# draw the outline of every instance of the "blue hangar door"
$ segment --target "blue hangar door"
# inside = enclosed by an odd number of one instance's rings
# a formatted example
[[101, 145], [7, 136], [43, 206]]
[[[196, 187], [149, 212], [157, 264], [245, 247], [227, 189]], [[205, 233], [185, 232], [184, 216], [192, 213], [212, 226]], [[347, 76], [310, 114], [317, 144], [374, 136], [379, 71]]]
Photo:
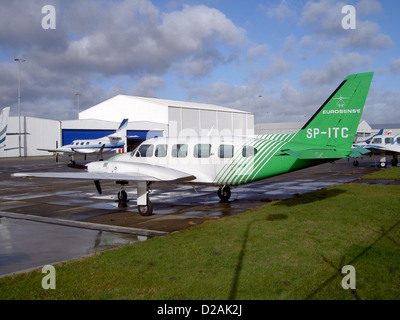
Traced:
[[[97, 139], [111, 134], [115, 132], [115, 130], [91, 130], [69, 129], [63, 129], [62, 132], [62, 145], [66, 145], [70, 144], [73, 140]], [[133, 151], [138, 145], [147, 139], [150, 139], [156, 137], [163, 137], [163, 130], [127, 130], [127, 152]]]
[[115, 130], [91, 130], [71, 129], [63, 129], [62, 132], [62, 146], [67, 145], [71, 143], [72, 141], [76, 140], [97, 139], [106, 136], [115, 132]]

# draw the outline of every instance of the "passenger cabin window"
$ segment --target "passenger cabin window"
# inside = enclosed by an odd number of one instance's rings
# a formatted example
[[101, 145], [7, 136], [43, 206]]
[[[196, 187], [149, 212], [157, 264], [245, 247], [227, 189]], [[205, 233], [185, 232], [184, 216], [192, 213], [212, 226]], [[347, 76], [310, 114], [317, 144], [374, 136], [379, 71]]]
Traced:
[[385, 138], [385, 144], [392, 144], [394, 142], [394, 138]]
[[194, 148], [194, 157], [197, 158], [209, 158], [211, 154], [211, 144], [196, 144]]
[[84, 145], [84, 142], [81, 142], [80, 145]]
[[89, 142], [86, 142], [86, 145], [89, 145]]
[[166, 157], [167, 155], [167, 145], [165, 144], [161, 144], [163, 145], [157, 145], [155, 151], [155, 157]]
[[136, 154], [136, 157], [152, 157], [153, 155], [153, 153], [154, 145], [149, 145], [146, 144], [139, 146], [138, 150]]
[[372, 142], [372, 144], [381, 144], [382, 142], [382, 138], [375, 138]]
[[400, 144], [400, 138], [397, 138], [397, 143]]
[[188, 149], [188, 145], [186, 144], [177, 144], [173, 145], [171, 153], [172, 157], [179, 158], [183, 158], [187, 156]]
[[232, 158], [234, 154], [234, 146], [232, 145], [227, 145], [223, 144], [219, 146], [218, 153], [219, 158]]
[[244, 146], [242, 150], [242, 156], [245, 157], [249, 157], [253, 156], [257, 153], [257, 149], [252, 146]]

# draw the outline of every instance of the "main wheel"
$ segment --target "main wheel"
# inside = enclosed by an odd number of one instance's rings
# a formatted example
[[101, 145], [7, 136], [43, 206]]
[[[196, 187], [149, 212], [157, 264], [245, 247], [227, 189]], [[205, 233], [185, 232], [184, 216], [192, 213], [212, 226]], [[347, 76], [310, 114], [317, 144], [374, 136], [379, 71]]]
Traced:
[[153, 212], [153, 206], [150, 200], [148, 198], [147, 201], [147, 205], [140, 205], [138, 206], [138, 210], [140, 214], [140, 215], [145, 216], [151, 216]]
[[127, 201], [127, 195], [126, 191], [122, 190], [119, 192], [118, 193], [118, 199], [121, 201]]
[[221, 202], [228, 202], [229, 199], [231, 195], [231, 191], [229, 187], [227, 186], [223, 187], [222, 189], [222, 187], [218, 189], [218, 197], [220, 198]]
[[380, 162], [380, 167], [382, 168], [386, 168], [386, 162]]

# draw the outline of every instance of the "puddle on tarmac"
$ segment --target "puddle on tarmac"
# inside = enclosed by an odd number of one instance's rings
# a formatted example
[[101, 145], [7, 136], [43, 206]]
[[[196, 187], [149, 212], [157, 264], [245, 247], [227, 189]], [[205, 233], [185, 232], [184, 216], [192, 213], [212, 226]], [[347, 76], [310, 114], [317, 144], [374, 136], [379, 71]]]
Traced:
[[145, 240], [143, 237], [132, 235], [101, 231], [83, 229], [23, 220], [1, 217], [0, 220], [0, 276], [11, 273], [33, 268], [39, 268], [47, 264], [52, 264], [88, 255], [121, 246]]

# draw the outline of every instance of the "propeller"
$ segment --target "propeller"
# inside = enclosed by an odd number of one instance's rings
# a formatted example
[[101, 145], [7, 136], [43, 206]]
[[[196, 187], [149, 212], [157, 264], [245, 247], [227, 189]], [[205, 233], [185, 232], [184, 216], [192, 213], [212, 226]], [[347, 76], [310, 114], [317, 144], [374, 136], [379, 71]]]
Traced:
[[101, 195], [102, 193], [101, 184], [100, 186], [100, 181], [98, 180], [94, 180], [94, 183], [99, 194]]

